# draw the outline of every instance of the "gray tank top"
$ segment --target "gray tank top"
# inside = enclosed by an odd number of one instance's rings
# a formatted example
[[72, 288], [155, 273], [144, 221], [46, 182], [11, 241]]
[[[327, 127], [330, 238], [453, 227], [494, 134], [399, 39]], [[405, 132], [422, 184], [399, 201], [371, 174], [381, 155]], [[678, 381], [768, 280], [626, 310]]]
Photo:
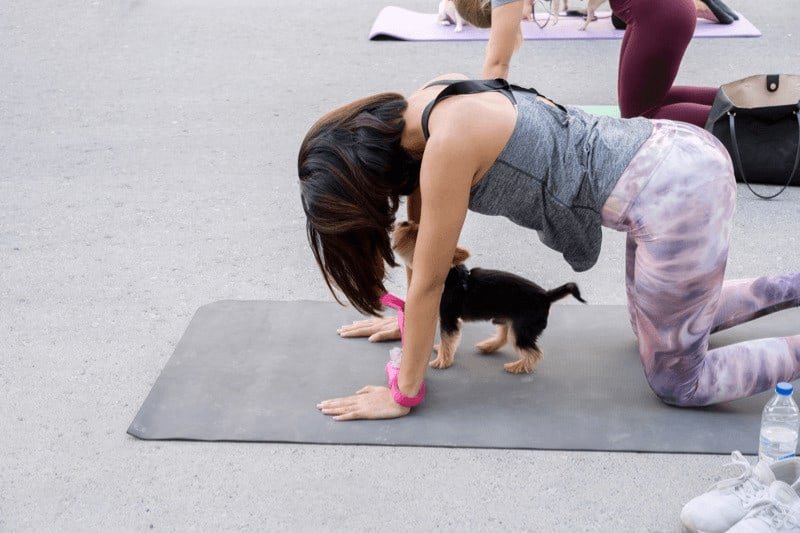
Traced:
[[521, 226], [537, 230], [540, 240], [549, 247], [560, 252], [573, 269], [579, 272], [587, 270], [595, 264], [599, 255], [602, 241], [601, 218], [602, 207], [628, 164], [652, 131], [652, 123], [645, 118], [619, 119], [590, 115], [576, 107], [553, 106], [538, 100], [536, 91], [509, 85], [503, 80], [455, 82], [451, 80], [434, 83], [449, 85], [423, 112], [423, 131], [427, 136], [429, 115], [435, 104], [448, 96], [480, 92], [475, 84], [485, 84], [484, 91], [498, 91], [506, 95], [517, 106], [517, 120], [512, 134], [503, 150], [485, 175], [470, 191], [469, 210], [492, 216], [503, 216]]

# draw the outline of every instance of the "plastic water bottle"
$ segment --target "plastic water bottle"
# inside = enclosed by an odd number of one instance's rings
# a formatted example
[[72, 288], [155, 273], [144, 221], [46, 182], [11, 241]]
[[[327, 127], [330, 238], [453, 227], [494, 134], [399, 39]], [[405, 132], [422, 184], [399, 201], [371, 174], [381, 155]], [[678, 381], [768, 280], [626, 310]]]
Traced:
[[793, 387], [790, 383], [782, 382], [777, 384], [774, 397], [769, 401], [763, 410], [759, 446], [759, 459], [771, 462], [795, 456], [798, 440], [798, 433], [800, 429], [800, 410], [792, 397]]

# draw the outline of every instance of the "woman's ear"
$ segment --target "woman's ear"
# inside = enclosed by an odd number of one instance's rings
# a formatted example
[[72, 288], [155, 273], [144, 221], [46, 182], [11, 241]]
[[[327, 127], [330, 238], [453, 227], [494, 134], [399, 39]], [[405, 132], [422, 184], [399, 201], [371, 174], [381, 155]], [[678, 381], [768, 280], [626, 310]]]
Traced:
[[470, 257], [470, 253], [465, 249], [457, 245], [455, 252], [454, 251], [453, 265], [457, 265], [462, 264]]

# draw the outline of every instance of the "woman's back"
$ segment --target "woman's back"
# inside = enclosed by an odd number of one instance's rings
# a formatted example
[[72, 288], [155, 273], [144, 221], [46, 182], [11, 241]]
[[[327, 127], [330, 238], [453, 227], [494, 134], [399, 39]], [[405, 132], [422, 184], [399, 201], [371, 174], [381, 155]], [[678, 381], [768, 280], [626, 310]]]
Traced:
[[652, 131], [652, 123], [646, 119], [619, 119], [589, 115], [578, 108], [551, 105], [540, 99], [535, 92], [512, 90], [512, 96], [517, 106], [516, 124], [510, 138], [489, 169], [471, 190], [469, 208], [484, 215], [503, 216], [522, 226], [537, 230], [543, 243], [560, 252], [576, 271], [586, 270], [595, 263], [600, 249], [600, 213], [602, 206], [625, 168]]

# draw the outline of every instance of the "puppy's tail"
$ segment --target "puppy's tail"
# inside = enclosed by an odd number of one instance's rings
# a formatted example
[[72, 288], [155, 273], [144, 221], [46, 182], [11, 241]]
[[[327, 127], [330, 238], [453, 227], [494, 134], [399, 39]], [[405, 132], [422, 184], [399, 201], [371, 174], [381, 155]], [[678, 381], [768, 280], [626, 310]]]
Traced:
[[547, 292], [547, 295], [552, 303], [569, 295], [571, 295], [579, 301], [583, 303], [587, 303], [581, 296], [578, 286], [574, 283], [568, 283]]

